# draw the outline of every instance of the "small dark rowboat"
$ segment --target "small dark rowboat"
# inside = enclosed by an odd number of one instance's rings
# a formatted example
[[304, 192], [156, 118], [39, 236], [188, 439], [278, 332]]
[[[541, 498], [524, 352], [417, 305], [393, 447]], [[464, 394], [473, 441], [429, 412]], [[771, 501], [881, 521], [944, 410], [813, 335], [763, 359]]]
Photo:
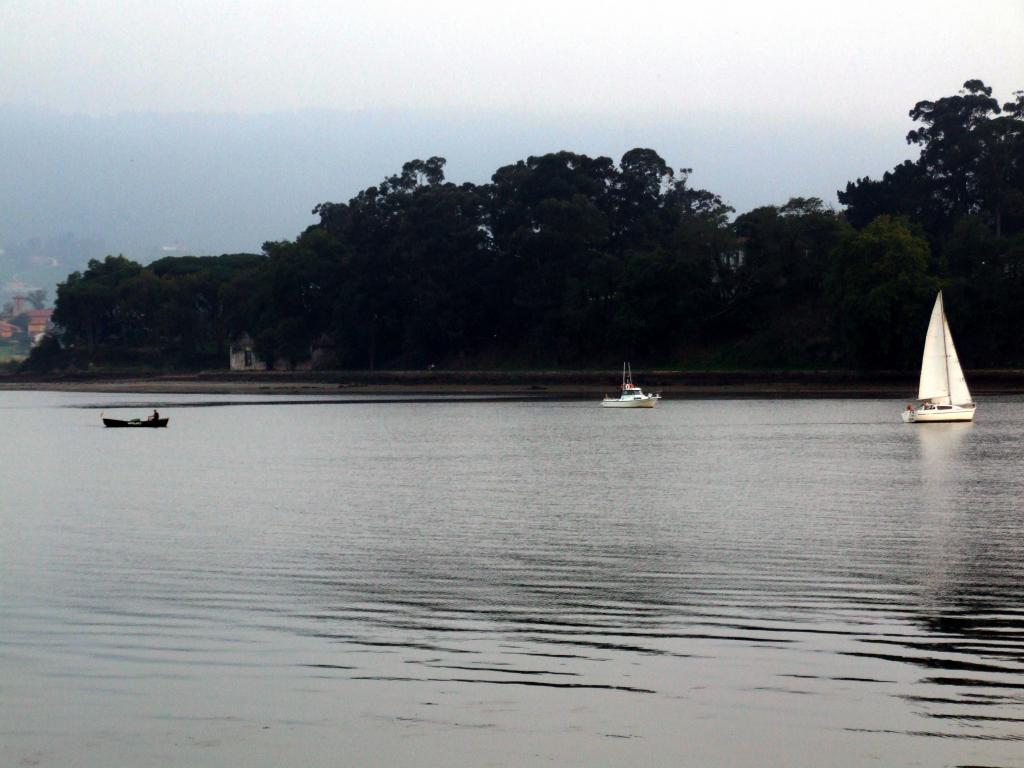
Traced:
[[148, 419], [119, 420], [118, 419], [102, 418], [105, 427], [130, 427], [153, 428], [167, 427], [170, 418]]

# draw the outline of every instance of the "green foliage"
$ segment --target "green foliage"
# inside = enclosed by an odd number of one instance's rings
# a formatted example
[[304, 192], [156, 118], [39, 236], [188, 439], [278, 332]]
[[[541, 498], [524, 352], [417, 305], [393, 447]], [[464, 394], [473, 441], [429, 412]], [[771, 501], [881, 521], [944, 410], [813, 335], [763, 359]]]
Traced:
[[27, 292], [26, 298], [34, 309], [40, 309], [44, 308], [47, 295], [47, 291], [44, 289], [38, 289]]
[[960, 351], [967, 365], [1014, 366], [1024, 361], [1024, 340], [1009, 330], [1023, 323], [1024, 281], [1019, 247], [1024, 235], [1024, 92], [1015, 92], [1014, 99], [1001, 105], [981, 80], [968, 80], [957, 95], [917, 103], [909, 115], [922, 125], [908, 134], [907, 141], [922, 148], [918, 159], [901, 164], [877, 181], [865, 178], [849, 184], [838, 198], [847, 206], [846, 217], [859, 229], [882, 215], [902, 216], [919, 227], [932, 248], [927, 271], [946, 286], [947, 305], [954, 309]]
[[160, 367], [194, 365], [226, 355], [225, 340], [231, 329], [225, 324], [224, 285], [253, 272], [262, 261], [262, 257], [233, 255], [213, 258], [162, 259], [146, 268], [121, 256], [109, 256], [103, 261], [91, 260], [85, 273], [74, 272], [58, 287], [54, 321], [62, 330], [62, 342], [68, 351], [86, 362], [143, 362]]
[[908, 114], [921, 125], [907, 134], [907, 142], [921, 148], [918, 161], [907, 161], [884, 175], [880, 181], [864, 178], [847, 184], [846, 190], [838, 192], [840, 202], [847, 206], [847, 215], [855, 226], [861, 227], [882, 214], [908, 216], [922, 226], [934, 243], [950, 233], [960, 219], [968, 215], [978, 216], [1000, 236], [1024, 231], [1024, 147], [1024, 93], [1015, 93], [1015, 100], [1001, 106], [981, 80], [968, 80], [958, 94], [933, 101], [919, 101]]
[[720, 321], [728, 330], [728, 338], [744, 338], [738, 349], [749, 348], [748, 357], [756, 366], [773, 365], [783, 360], [800, 365], [836, 363], [835, 349], [828, 331], [832, 323], [832, 308], [827, 300], [824, 283], [834, 257], [834, 250], [850, 230], [842, 215], [828, 208], [818, 198], [793, 198], [781, 207], [765, 206], [741, 215], [735, 220], [735, 229], [743, 248], [743, 261], [728, 275], [731, 298], [728, 312]]
[[835, 259], [828, 277], [828, 289], [833, 307], [838, 341], [858, 365], [898, 368], [913, 368], [920, 351], [929, 311], [940, 282], [928, 274], [929, 250], [927, 242], [922, 236], [914, 234], [907, 222], [882, 215], [861, 231], [848, 233], [835, 251]]
[[230, 341], [249, 333], [263, 357], [277, 365], [304, 365], [316, 341], [326, 340], [338, 364], [346, 368], [511, 366], [614, 366], [626, 358], [674, 368], [704, 360], [739, 367], [815, 366], [916, 367], [928, 311], [938, 286], [943, 285], [967, 365], [1003, 365], [1024, 362], [1024, 344], [1012, 330], [1024, 324], [1024, 92], [1001, 107], [981, 81], [968, 81], [958, 95], [916, 104], [910, 114], [920, 124], [907, 138], [921, 149], [920, 159], [899, 165], [880, 179], [859, 178], [838, 195], [848, 209], [838, 214], [816, 198], [793, 198], [783, 205], [758, 207], [731, 220], [733, 210], [715, 193], [689, 186], [690, 169], [673, 169], [651, 148], [633, 148], [618, 161], [563, 151], [529, 158], [497, 169], [487, 185], [446, 182], [443, 157], [409, 161], [395, 174], [342, 203], [322, 202], [312, 210], [320, 220], [293, 240], [264, 243], [263, 253], [161, 259], [145, 268], [120, 256], [94, 261], [59, 285], [54, 319], [63, 330], [62, 347], [33, 353], [34, 365], [74, 358], [81, 365], [108, 362], [170, 366], [225, 365]]
[[62, 347], [57, 338], [53, 336], [45, 336], [37, 347], [32, 350], [32, 354], [20, 365], [20, 370], [31, 372], [44, 372], [66, 368], [71, 362], [71, 357]]

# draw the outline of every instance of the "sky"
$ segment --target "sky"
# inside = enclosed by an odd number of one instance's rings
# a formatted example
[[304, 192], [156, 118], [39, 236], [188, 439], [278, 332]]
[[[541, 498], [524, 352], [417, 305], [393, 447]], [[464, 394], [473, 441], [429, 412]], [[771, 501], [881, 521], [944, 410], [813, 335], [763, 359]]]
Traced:
[[110, 2], [106, 0], [0, 0], [0, 100], [97, 115], [127, 111], [248, 113], [309, 108], [352, 109], [465, 107], [547, 113], [640, 111], [657, 115], [724, 111], [782, 117], [828, 113], [865, 124], [902, 112], [925, 93], [945, 93], [971, 73], [1002, 90], [1019, 87], [1024, 67], [1024, 4], [1018, 0], [959, 2], [729, 2], [705, 3], [586, 0], [494, 2], [343, 2], [208, 0]]
[[[0, 160], [9, 171], [0, 177], [0, 241], [53, 236], [54, 219], [74, 233], [101, 239], [113, 251], [132, 253], [177, 242], [190, 251], [257, 250], [263, 240], [292, 238], [309, 222], [311, 207], [324, 199], [343, 200], [397, 170], [405, 159], [439, 154], [448, 158], [449, 180], [484, 182], [496, 168], [529, 155], [562, 149], [618, 157], [634, 146], [652, 146], [673, 166], [694, 167], [694, 183], [721, 194], [739, 210], [813, 194], [835, 204], [835, 191], [854, 177], [880, 174], [912, 153], [904, 140], [914, 102], [954, 94], [966, 79], [981, 78], [1004, 101], [1024, 85], [1024, 3], [1019, 0], [959, 2], [687, 2], [576, 0], [473, 2], [198, 0], [116, 2], [112, 0], [0, 0]], [[174, 226], [130, 209], [135, 190], [149, 190], [152, 205], [174, 211]]]

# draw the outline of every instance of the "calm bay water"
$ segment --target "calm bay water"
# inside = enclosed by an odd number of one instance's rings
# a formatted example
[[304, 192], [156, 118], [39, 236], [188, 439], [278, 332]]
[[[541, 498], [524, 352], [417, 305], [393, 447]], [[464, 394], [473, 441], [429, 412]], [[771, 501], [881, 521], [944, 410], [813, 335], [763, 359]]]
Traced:
[[[653, 411], [602, 411], [595, 402], [321, 402], [305, 399], [0, 392], [0, 765], [109, 766], [573, 765], [1023, 766], [1024, 754], [1024, 399], [981, 399], [974, 425], [903, 425], [900, 400], [665, 400]], [[169, 430], [103, 430], [99, 410], [121, 417], [144, 415], [155, 406], [171, 419]]]

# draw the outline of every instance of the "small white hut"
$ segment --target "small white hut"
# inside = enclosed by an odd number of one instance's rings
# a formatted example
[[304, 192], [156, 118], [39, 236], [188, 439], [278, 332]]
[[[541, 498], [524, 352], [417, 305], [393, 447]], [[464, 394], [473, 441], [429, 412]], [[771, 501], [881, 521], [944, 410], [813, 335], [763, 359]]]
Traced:
[[255, 352], [253, 339], [246, 333], [237, 338], [229, 347], [230, 370], [234, 371], [257, 370], [266, 370], [267, 366], [265, 361]]

